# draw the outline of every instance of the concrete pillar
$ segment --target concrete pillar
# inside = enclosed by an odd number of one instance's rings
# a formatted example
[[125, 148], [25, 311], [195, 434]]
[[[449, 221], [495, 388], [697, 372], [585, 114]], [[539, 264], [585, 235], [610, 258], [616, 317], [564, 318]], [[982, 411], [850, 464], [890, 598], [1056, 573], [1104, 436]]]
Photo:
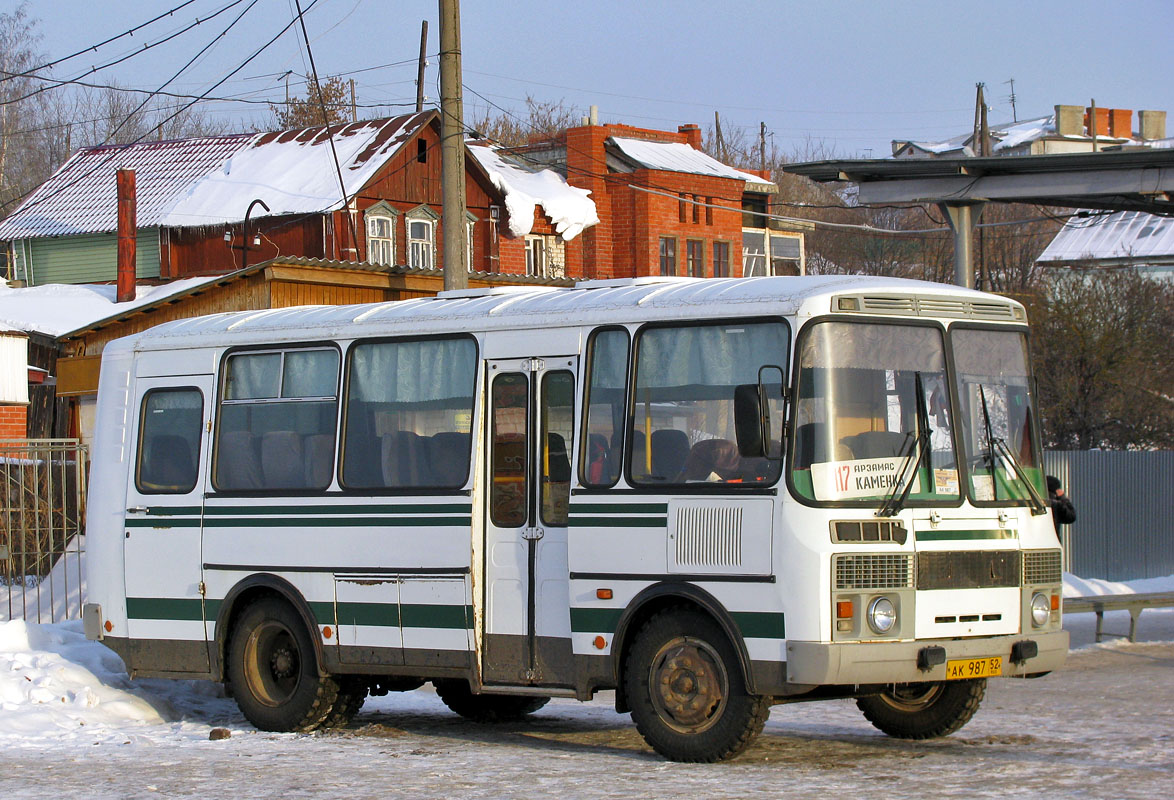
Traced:
[[975, 218], [985, 204], [981, 202], [970, 203], [939, 203], [938, 206], [946, 216], [954, 235], [955, 259], [955, 284], [967, 288], [975, 288], [973, 258], [973, 231]]

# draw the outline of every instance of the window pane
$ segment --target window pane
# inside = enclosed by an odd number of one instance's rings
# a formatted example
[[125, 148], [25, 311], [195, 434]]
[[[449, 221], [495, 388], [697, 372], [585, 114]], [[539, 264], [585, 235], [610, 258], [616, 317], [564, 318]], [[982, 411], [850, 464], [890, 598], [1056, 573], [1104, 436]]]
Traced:
[[476, 344], [469, 338], [363, 343], [353, 348], [349, 363], [346, 415], [343, 438], [342, 483], [351, 488], [460, 487], [467, 481], [471, 446], [471, 425], [476, 355]]
[[526, 524], [528, 479], [527, 438], [528, 381], [523, 374], [501, 374], [494, 380], [491, 396], [491, 432], [492, 438], [490, 504], [492, 522], [499, 527], [520, 527]]
[[202, 393], [195, 389], [153, 390], [143, 399], [136, 481], [137, 489], [143, 493], [188, 493], [196, 485], [203, 422]]
[[[739, 385], [758, 385], [761, 366], [785, 364], [787, 336], [783, 323], [731, 323], [714, 325], [649, 328], [641, 334], [637, 350], [636, 388], [632, 413], [631, 477], [636, 484], [659, 485], [699, 482], [738, 484], [775, 482], [779, 473], [779, 462], [760, 458], [742, 458], [738, 452], [734, 415], [734, 394]], [[783, 419], [771, 419], [772, 451], [777, 450]], [[781, 395], [781, 386], [767, 386], [768, 395]]]
[[226, 400], [273, 398], [279, 397], [280, 382], [281, 353], [265, 353], [263, 354], [243, 354], [230, 357], [228, 361], [224, 396]]
[[410, 224], [410, 237], [417, 240], [431, 240], [431, 224], [423, 221], [412, 221]]
[[338, 375], [339, 356], [337, 351], [332, 350], [309, 350], [288, 352], [285, 357], [284, 376], [282, 387], [282, 397], [288, 398], [309, 397], [335, 397]]
[[751, 232], [743, 231], [743, 275], [747, 277], [766, 275], [765, 235], [761, 232]]
[[581, 462], [581, 481], [585, 486], [611, 486], [617, 481], [622, 467], [623, 423], [626, 398], [629, 342], [627, 332], [622, 330], [605, 330], [595, 335], [590, 346], [589, 361], [589, 381], [587, 391], [587, 413]]
[[730, 248], [728, 242], [715, 242], [713, 246], [714, 258], [714, 277], [729, 277], [729, 256]]
[[574, 376], [566, 370], [545, 374], [542, 385], [541, 445], [542, 449], [541, 474], [541, 514], [543, 523], [559, 526], [566, 526], [571, 474], [569, 456], [573, 433], [574, 401]]
[[662, 276], [676, 276], [676, 240], [669, 237], [661, 237], [659, 241], [659, 250], [660, 272]]

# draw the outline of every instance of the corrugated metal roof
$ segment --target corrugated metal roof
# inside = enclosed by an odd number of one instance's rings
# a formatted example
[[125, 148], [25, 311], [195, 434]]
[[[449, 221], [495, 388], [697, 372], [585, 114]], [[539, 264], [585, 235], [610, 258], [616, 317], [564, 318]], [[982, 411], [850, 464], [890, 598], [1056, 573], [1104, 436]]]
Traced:
[[137, 223], [140, 228], [158, 226], [164, 209], [197, 180], [218, 167], [232, 154], [253, 138], [253, 134], [234, 135], [89, 148], [78, 151], [47, 181], [39, 187], [10, 215], [0, 225], [0, 240], [105, 232], [117, 230], [116, 170], [131, 169], [136, 171]]
[[1174, 258], [1174, 218], [1157, 216], [1135, 211], [1126, 211], [1084, 218], [1072, 217], [1057, 234], [1038, 259], [1039, 262], [1064, 263], [1099, 260], [1130, 260], [1141, 262], [1157, 258]]
[[[271, 209], [253, 216], [323, 212], [343, 205], [326, 128], [321, 126], [299, 130], [222, 136], [81, 149], [0, 224], [0, 240], [116, 231], [116, 169], [135, 169], [137, 190], [137, 221], [139, 228], [156, 226], [187, 227], [241, 221], [252, 198], [262, 199]], [[331, 127], [348, 197], [356, 194], [375, 173], [436, 111]]]
[[681, 143], [660, 142], [611, 136], [610, 141], [629, 159], [647, 168], [676, 172], [731, 178], [757, 184], [773, 185], [769, 181], [757, 176], [726, 165], [687, 144]]

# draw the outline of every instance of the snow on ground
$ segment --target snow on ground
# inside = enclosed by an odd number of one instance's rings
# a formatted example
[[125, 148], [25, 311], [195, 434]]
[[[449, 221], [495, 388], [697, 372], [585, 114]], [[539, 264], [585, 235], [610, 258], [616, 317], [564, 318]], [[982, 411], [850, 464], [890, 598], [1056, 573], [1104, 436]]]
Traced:
[[[1140, 619], [1138, 644], [1115, 640], [1093, 646], [1093, 614], [1066, 615], [1074, 649], [1065, 668], [1040, 680], [993, 680], [978, 716], [952, 738], [929, 742], [900, 742], [871, 729], [850, 700], [776, 706], [761, 738], [746, 754], [728, 765], [680, 765], [663, 762], [644, 745], [627, 715], [617, 715], [606, 691], [588, 704], [556, 699], [527, 722], [501, 726], [476, 726], [448, 712], [430, 688], [368, 700], [355, 722], [345, 730], [305, 734], [273, 734], [253, 730], [220, 685], [204, 681], [130, 680], [115, 653], [83, 636], [80, 621], [39, 625], [17, 620], [0, 623], [0, 795], [6, 798], [86, 797], [389, 797], [645, 797], [683, 795], [801, 797], [849, 796], [1003, 798], [1010, 796], [1174, 797], [1174, 684], [1174, 610], [1145, 610]], [[1174, 577], [1117, 584], [1066, 576], [1066, 594], [1164, 590], [1174, 585]], [[1106, 614], [1106, 630], [1127, 630], [1128, 613]], [[209, 733], [219, 726], [232, 732], [228, 740], [210, 741]]]

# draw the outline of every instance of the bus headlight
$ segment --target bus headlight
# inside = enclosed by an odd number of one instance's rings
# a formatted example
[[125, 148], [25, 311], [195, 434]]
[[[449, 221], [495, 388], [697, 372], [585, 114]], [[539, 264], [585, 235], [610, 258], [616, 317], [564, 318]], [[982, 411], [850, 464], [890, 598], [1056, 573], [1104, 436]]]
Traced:
[[866, 617], [870, 628], [877, 634], [887, 634], [892, 630], [896, 622], [896, 609], [892, 601], [886, 597], [877, 597], [870, 602], [867, 608]]
[[1033, 594], [1031, 602], [1031, 618], [1033, 626], [1038, 628], [1044, 626], [1048, 621], [1050, 617], [1051, 606], [1048, 598], [1045, 594], [1037, 592]]

